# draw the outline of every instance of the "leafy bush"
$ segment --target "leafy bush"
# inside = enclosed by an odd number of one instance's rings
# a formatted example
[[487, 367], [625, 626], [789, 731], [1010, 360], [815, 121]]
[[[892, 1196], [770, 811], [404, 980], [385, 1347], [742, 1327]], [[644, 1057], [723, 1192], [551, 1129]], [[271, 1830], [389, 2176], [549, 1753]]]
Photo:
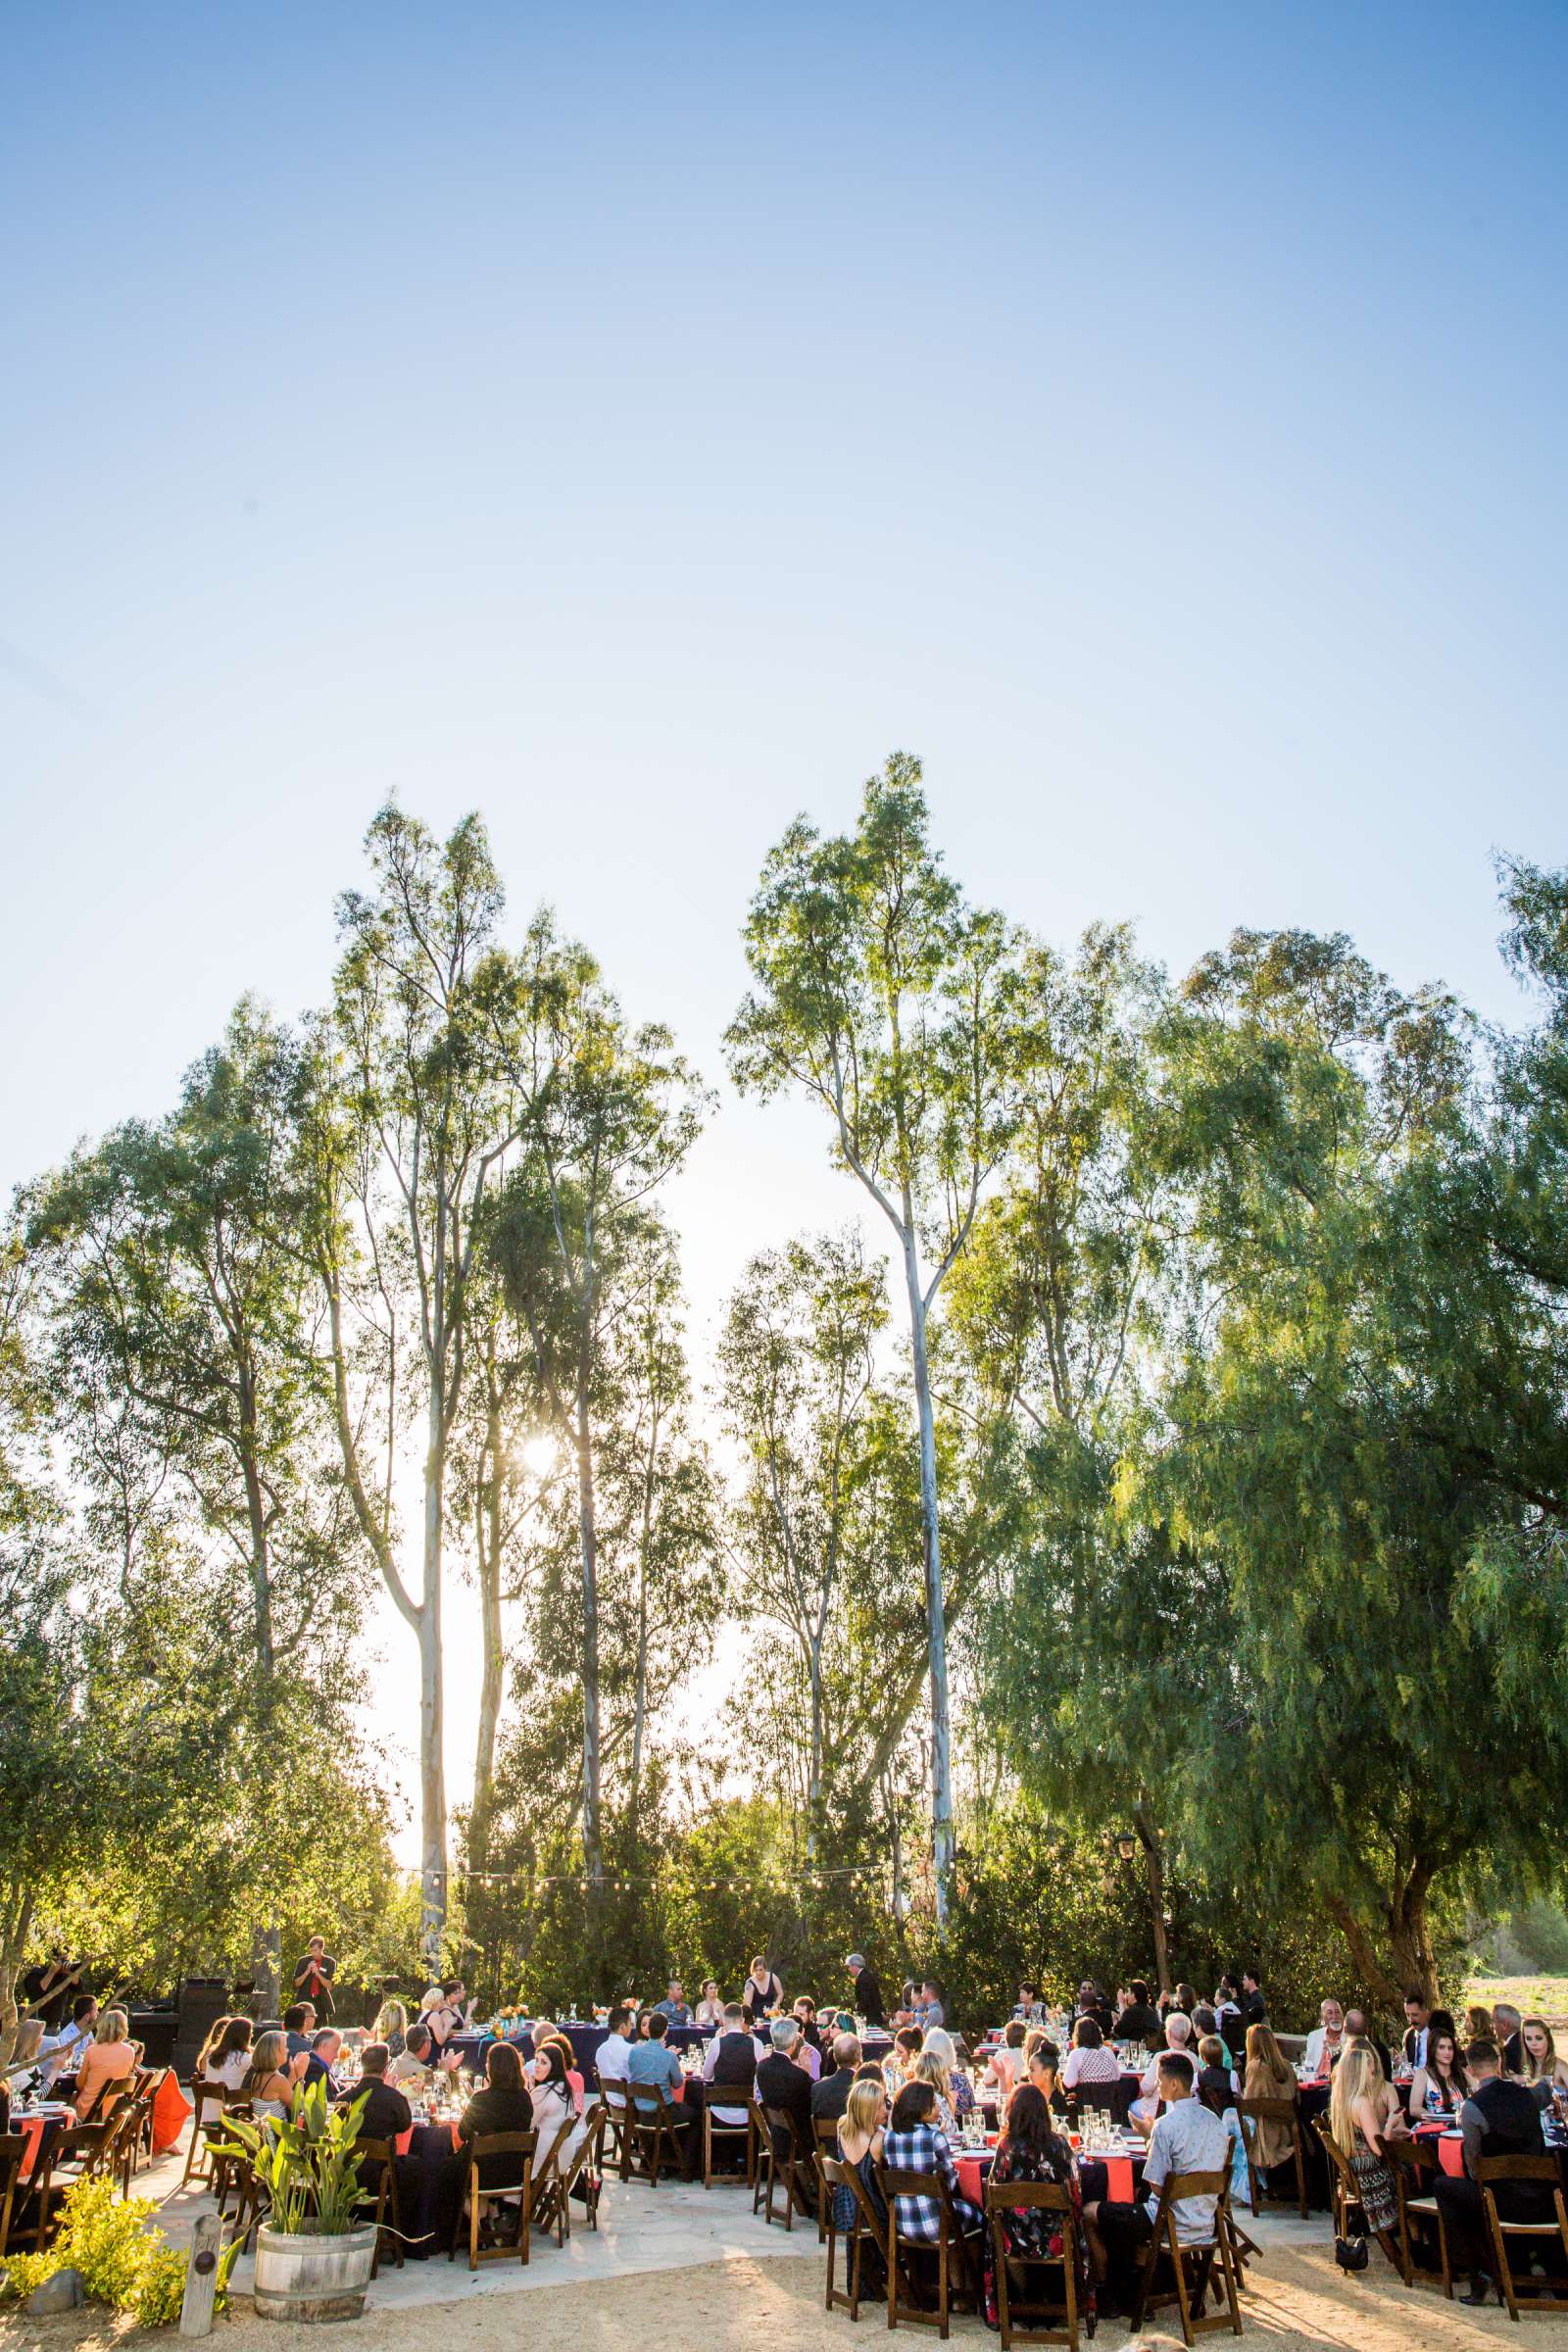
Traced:
[[65, 2198], [61, 2228], [53, 2245], [42, 2254], [9, 2256], [4, 2265], [6, 2286], [21, 2299], [66, 2268], [79, 2271], [87, 2297], [131, 2315], [138, 2326], [168, 2327], [179, 2316], [185, 2283], [187, 2258], [148, 2225], [157, 2208], [150, 2198], [117, 2199], [113, 2179], [99, 2177], [75, 2182]]

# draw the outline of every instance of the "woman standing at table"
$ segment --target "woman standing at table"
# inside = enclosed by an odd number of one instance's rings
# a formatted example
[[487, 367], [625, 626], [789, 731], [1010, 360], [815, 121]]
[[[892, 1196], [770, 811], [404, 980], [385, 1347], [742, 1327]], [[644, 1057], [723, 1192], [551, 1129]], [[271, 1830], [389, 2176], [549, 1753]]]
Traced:
[[[1075, 2280], [1080, 2315], [1093, 2329], [1095, 2306], [1082, 2220], [1082, 2204], [1077, 2170], [1068, 2142], [1055, 2131], [1048, 2105], [1038, 2089], [1026, 2082], [1019, 2084], [1007, 2106], [1004, 2130], [988, 2179], [988, 2185], [1046, 2183], [1067, 2188], [1075, 2224]], [[1066, 2235], [1062, 2214], [1034, 2206], [1007, 2207], [1000, 2217], [1007, 2256], [1019, 2262], [1061, 2261]], [[993, 2241], [988, 2234], [985, 2255], [985, 2306], [988, 2325], [998, 2326]]]
[[760, 1956], [753, 1960], [743, 1991], [742, 2002], [751, 2023], [755, 2026], [768, 2013], [783, 2010], [783, 1989], [780, 1980], [768, 1969], [765, 1958]]
[[1453, 2116], [1470, 2092], [1470, 2077], [1459, 2055], [1455, 2035], [1433, 2018], [1427, 2032], [1427, 2055], [1425, 2064], [1415, 2070], [1410, 2082], [1408, 2110], [1412, 2124], [1424, 2116]]
[[1330, 2103], [1330, 2129], [1335, 2143], [1351, 2167], [1368, 2229], [1374, 2232], [1396, 2269], [1400, 2265], [1395, 2234], [1397, 2223], [1397, 2195], [1394, 2176], [1385, 2152], [1385, 2119], [1377, 2096], [1382, 2085], [1382, 2068], [1374, 2050], [1365, 2041], [1349, 2040], [1334, 2069]]
[[1544, 2020], [1539, 2015], [1524, 2018], [1521, 2031], [1523, 2057], [1520, 2079], [1547, 2103], [1554, 2089], [1568, 2089], [1568, 2067], [1556, 2053], [1553, 2036]]

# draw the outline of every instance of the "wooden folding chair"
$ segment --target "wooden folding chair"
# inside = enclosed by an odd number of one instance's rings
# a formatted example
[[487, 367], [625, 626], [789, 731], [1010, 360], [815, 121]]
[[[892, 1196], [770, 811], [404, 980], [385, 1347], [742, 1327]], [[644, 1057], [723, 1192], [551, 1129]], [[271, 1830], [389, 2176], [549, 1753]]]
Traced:
[[[355, 2141], [362, 2185], [362, 2200], [373, 2192], [364, 2178], [367, 2167], [375, 2167], [374, 2211], [372, 2216], [376, 2236], [370, 2274], [372, 2280], [377, 2277], [384, 2233], [390, 2235], [396, 2268], [404, 2268], [402, 2226], [397, 2178], [395, 2145], [390, 2140], [369, 2138]], [[246, 2202], [242, 2191], [241, 2212]]]
[[542, 2158], [536, 2162], [532, 2179], [529, 2219], [531, 2229], [542, 2230], [548, 2236], [553, 2229], [557, 2231], [558, 2243], [564, 2243], [564, 2225], [559, 2211], [562, 2194], [560, 2164], [561, 2154], [575, 2126], [576, 2117], [568, 2111], [562, 2121]]
[[230, 2097], [228, 2086], [220, 2081], [196, 2078], [191, 2082], [192, 2113], [191, 2133], [179, 2185], [182, 2190], [194, 2180], [199, 2183], [210, 2182], [213, 2178], [211, 2144], [206, 2135], [207, 2128], [201, 2122], [205, 2101], [216, 2100], [221, 2109]]
[[[1228, 2228], [1229, 2173], [1221, 2172], [1170, 2175], [1161, 2185], [1160, 2198], [1138, 2287], [1130, 2328], [1137, 2334], [1149, 2311], [1177, 2304], [1185, 2344], [1191, 2348], [1197, 2334], [1228, 2328], [1236, 2335], [1243, 2333], [1238, 2297], [1238, 2281]], [[1184, 2243], [1178, 2238], [1174, 2207], [1179, 2200], [1212, 2196], [1215, 2201], [1212, 2234], [1202, 2241]], [[1200, 2316], [1217, 2263], [1223, 2285], [1223, 2309]], [[1155, 2276], [1161, 2261], [1169, 2262], [1172, 2283], [1162, 2291], [1155, 2291]], [[1197, 2278], [1188, 2279], [1188, 2261], [1197, 2261]]]
[[[845, 2309], [853, 2322], [859, 2317], [863, 2249], [867, 2243], [877, 2247], [881, 2230], [856, 2168], [825, 2152], [819, 2144], [816, 2157], [827, 2248], [825, 2310]], [[845, 2235], [845, 2289], [836, 2286], [836, 2258], [840, 2234], [833, 2209], [835, 2188], [848, 2188], [855, 2203], [850, 2230]]]
[[[1008, 2352], [1011, 2343], [1038, 2344], [1066, 2342], [1076, 2352], [1079, 2335], [1076, 2260], [1077, 2223], [1069, 2187], [1048, 2182], [994, 2182], [986, 2181], [984, 2203], [991, 2230], [1002, 2352]], [[1035, 2208], [1061, 2216], [1062, 2254], [1057, 2258], [1018, 2257], [1008, 2250], [1004, 2216], [1009, 2209]], [[1031, 2273], [1061, 2271], [1061, 2295], [1045, 2300], [1020, 2293], [1015, 2297], [1014, 2280], [1020, 2289], [1028, 2286]], [[1011, 2318], [1017, 2308], [1033, 2320], [1063, 2318], [1064, 2326], [1016, 2328]]]
[[1329, 2165], [1335, 2230], [1341, 2236], [1376, 2234], [1388, 2260], [1408, 2283], [1400, 2243], [1393, 2231], [1370, 2231], [1353, 2167], [1333, 2136], [1327, 2116], [1318, 2117], [1316, 2127]]
[[[1558, 2163], [1554, 2155], [1501, 2155], [1478, 2160], [1474, 2175], [1482, 2190], [1483, 2210], [1493, 2249], [1496, 2276], [1511, 2321], [1518, 2323], [1520, 2294], [1531, 2307], [1559, 2304], [1568, 2298], [1568, 2210], [1565, 2205]], [[1494, 2184], [1511, 2182], [1550, 2184], [1553, 2219], [1527, 2222], [1509, 2219], [1498, 2213]], [[1516, 2278], [1510, 2261], [1508, 2239], [1524, 2239], [1538, 2252], [1544, 2239], [1555, 2240], [1566, 2260], [1563, 2273], [1539, 2278], [1528, 2273]]]
[[[814, 2155], [818, 2158], [825, 2156], [836, 2157], [838, 2149], [839, 2119], [835, 2117], [812, 2117], [812, 2139]], [[819, 2193], [817, 2207], [819, 2244], [825, 2241], [827, 2227], [822, 2200]]]
[[[515, 2198], [519, 2200], [519, 2260], [524, 2267], [529, 2262], [529, 2207], [531, 2188], [531, 2166], [537, 2143], [537, 2133], [528, 2132], [477, 2135], [467, 2141], [468, 2170], [466, 2193], [469, 2224], [469, 2270], [477, 2271], [482, 2260], [511, 2259], [512, 2247], [498, 2244], [480, 2249], [480, 2232], [483, 2210]], [[509, 2173], [520, 2173], [520, 2179], [487, 2186], [480, 2181], [479, 2169], [482, 2160], [502, 2157], [511, 2159], [506, 2168]], [[454, 2259], [462, 2230], [461, 2210], [449, 2247], [449, 2261]]]
[[[751, 2187], [755, 2185], [757, 2171], [757, 2152], [752, 2100], [714, 2098], [715, 2087], [721, 2090], [726, 2087], [708, 2084], [706, 2088], [703, 2116], [704, 2152], [703, 2167], [703, 2183], [705, 2190], [710, 2189], [714, 2181]], [[716, 2142], [738, 2140], [744, 2141], [746, 2161], [743, 2171], [736, 2173], [715, 2171], [713, 2160]], [[740, 2123], [721, 2123], [715, 2116], [715, 2107], [723, 2107], [728, 2113], [744, 2113], [745, 2120]]]
[[[877, 2172], [888, 2214], [886, 2246], [888, 2322], [890, 2330], [901, 2322], [936, 2326], [944, 2342], [950, 2334], [950, 2314], [955, 2304], [979, 2310], [979, 2270], [972, 2248], [960, 2225], [945, 2179], [939, 2174], [898, 2171], [883, 2165]], [[939, 2208], [939, 2238], [904, 2238], [899, 2226], [897, 2200], [902, 2196], [936, 2201]], [[914, 2278], [906, 2258], [913, 2254], [936, 2261], [938, 2303], [934, 2312], [917, 2303]]]
[[[685, 2119], [685, 2108], [669, 2100], [662, 2085], [636, 2084], [630, 2103], [630, 2132], [633, 2168], [622, 2176], [629, 2180], [638, 2165], [652, 2187], [659, 2184], [662, 2163], [666, 2147], [672, 2169], [680, 2171], [679, 2136], [682, 2131], [694, 2128], [695, 2118]], [[651, 2107], [640, 2103], [651, 2100]]]
[[110, 2109], [121, 2097], [130, 2093], [135, 2078], [134, 2072], [101, 2083], [87, 2111], [79, 2120], [84, 2124], [93, 2124], [103, 2120]]
[[1446, 2297], [1452, 2299], [1452, 2276], [1443, 2207], [1431, 2192], [1429, 2177], [1417, 2142], [1400, 2137], [1385, 2140], [1384, 2153], [1394, 2175], [1397, 2198], [1400, 2267], [1406, 2285], [1415, 2283], [1414, 2244], [1435, 2244]]
[[[807, 2147], [796, 2120], [788, 2110], [764, 2105], [761, 2110], [767, 2164], [767, 2189], [765, 2219], [770, 2226], [774, 2220], [773, 2201], [775, 2188], [782, 2177], [785, 2197], [784, 2226], [791, 2232], [797, 2203], [805, 2218], [815, 2219], [810, 2201], [801, 2190], [802, 2180], [809, 2180], [814, 2194], [815, 2183], [814, 2147]], [[789, 2154], [782, 2160], [777, 2157], [775, 2133], [782, 2134], [787, 2139]]]
[[633, 2148], [630, 2098], [624, 2079], [606, 2079], [599, 2075], [600, 2101], [605, 2111], [606, 2126], [611, 2139], [612, 2161], [617, 2165], [622, 2181], [629, 2180]]
[[774, 2163], [771, 2135], [761, 2109], [754, 2096], [748, 2105], [748, 2125], [756, 2151], [755, 2169], [752, 2182], [753, 2192], [752, 2209], [754, 2216], [771, 2194], [771, 2179]]
[[604, 2168], [604, 2142], [608, 2116], [603, 2102], [596, 2102], [585, 2110], [583, 2137], [564, 2172], [556, 2172], [560, 2186], [559, 2206], [556, 2215], [558, 2243], [571, 2235], [571, 2195], [579, 2180], [583, 2183], [585, 2212], [590, 2228], [596, 2230]]
[[14, 2215], [18, 2216], [26, 2193], [21, 2182], [22, 2170], [28, 2152], [28, 2139], [18, 2133], [0, 2134], [0, 2260], [12, 2250], [11, 2237]]
[[[1306, 2165], [1298, 2101], [1291, 2099], [1242, 2099], [1235, 2101], [1250, 2179], [1253, 2213], [1260, 2212], [1265, 2204], [1298, 2202], [1301, 2219], [1308, 2219], [1309, 2205]], [[1265, 2169], [1258, 2164], [1255, 2152], [1257, 2127], [1262, 2124], [1286, 2125], [1290, 2129], [1297, 2186], [1297, 2199], [1270, 2189]]]

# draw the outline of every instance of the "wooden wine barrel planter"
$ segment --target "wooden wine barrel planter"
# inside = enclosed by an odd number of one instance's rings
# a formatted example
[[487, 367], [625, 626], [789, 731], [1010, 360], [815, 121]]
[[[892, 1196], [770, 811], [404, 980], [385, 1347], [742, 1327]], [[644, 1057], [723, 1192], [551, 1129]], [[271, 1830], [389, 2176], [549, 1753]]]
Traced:
[[373, 2226], [359, 2227], [343, 2234], [287, 2233], [263, 2226], [258, 2230], [253, 2295], [260, 2316], [305, 2324], [354, 2319], [364, 2311], [377, 2234]]

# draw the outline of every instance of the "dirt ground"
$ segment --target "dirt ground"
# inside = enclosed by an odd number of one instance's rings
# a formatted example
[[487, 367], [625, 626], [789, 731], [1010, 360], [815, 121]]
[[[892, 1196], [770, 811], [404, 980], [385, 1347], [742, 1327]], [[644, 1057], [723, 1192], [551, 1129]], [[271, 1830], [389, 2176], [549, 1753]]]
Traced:
[[[816, 2352], [826, 2341], [874, 2343], [886, 2328], [880, 2309], [866, 2309], [856, 2330], [844, 2314], [823, 2313], [820, 2266], [805, 2261], [739, 2260], [666, 2273], [471, 2297], [449, 2304], [371, 2313], [343, 2328], [343, 2340], [372, 2352], [427, 2352], [434, 2339], [448, 2352], [512, 2352], [523, 2336], [533, 2352], [684, 2352], [695, 2343], [705, 2352]], [[1243, 2301], [1244, 2330], [1277, 2352], [1327, 2346], [1339, 2352], [1471, 2352], [1488, 2343], [1568, 2346], [1568, 2314], [1528, 2316], [1517, 2331], [1497, 2305], [1478, 2314], [1446, 2303], [1434, 2288], [1405, 2289], [1389, 2270], [1342, 2281], [1326, 2245], [1270, 2248], [1265, 2272]], [[131, 2352], [135, 2341], [99, 2315], [79, 2314], [45, 2322], [0, 2321], [2, 2352]], [[281, 2329], [242, 2305], [215, 2330], [215, 2352], [277, 2352]], [[1159, 2315], [1134, 2340], [1121, 2322], [1102, 2322], [1095, 2347], [1138, 2344], [1150, 2352], [1165, 2352], [1182, 2338]], [[996, 2339], [972, 2317], [954, 2322], [954, 2339], [976, 2346]], [[933, 2340], [923, 2329], [912, 2340]]]

